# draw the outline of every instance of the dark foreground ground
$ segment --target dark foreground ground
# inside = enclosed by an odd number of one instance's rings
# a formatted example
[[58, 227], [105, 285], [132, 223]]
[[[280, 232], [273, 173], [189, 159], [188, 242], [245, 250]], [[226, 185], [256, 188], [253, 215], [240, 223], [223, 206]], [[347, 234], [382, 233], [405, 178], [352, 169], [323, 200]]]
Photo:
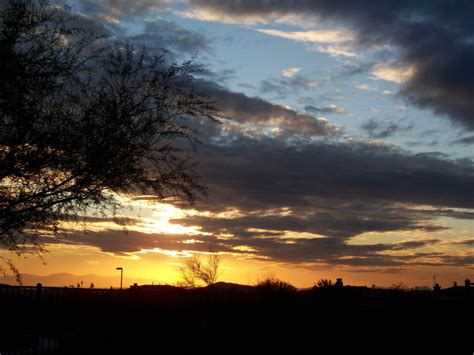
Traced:
[[168, 286], [140, 287], [124, 290], [103, 290], [44, 288], [40, 289], [0, 286], [0, 354], [183, 354], [273, 353], [298, 354], [380, 353], [421, 354], [443, 353], [450, 354], [474, 354], [474, 320], [472, 291], [462, 287], [447, 289], [435, 294], [429, 291], [408, 292], [352, 287], [335, 287], [291, 293], [221, 285], [215, 287], [196, 290], [184, 290]]

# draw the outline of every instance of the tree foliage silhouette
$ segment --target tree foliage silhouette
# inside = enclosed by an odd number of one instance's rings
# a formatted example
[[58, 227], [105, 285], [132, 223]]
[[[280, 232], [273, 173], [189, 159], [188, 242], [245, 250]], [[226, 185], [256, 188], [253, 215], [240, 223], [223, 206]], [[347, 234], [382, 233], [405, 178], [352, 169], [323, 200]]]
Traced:
[[143, 194], [153, 195], [159, 198], [177, 198], [185, 202], [194, 202], [204, 191], [195, 170], [193, 151], [198, 141], [191, 123], [193, 119], [205, 118], [214, 120], [214, 107], [209, 99], [196, 93], [193, 86], [199, 68], [192, 60], [180, 64], [170, 63], [166, 53], [153, 54], [104, 37], [80, 25], [80, 19], [72, 15], [68, 8], [53, 6], [42, 0], [9, 0], [0, 11], [0, 246], [20, 254], [26, 252], [41, 253], [43, 249], [41, 236], [50, 233], [57, 233], [61, 221], [76, 219], [92, 209], [97, 212], [114, 211], [119, 205], [116, 195]]

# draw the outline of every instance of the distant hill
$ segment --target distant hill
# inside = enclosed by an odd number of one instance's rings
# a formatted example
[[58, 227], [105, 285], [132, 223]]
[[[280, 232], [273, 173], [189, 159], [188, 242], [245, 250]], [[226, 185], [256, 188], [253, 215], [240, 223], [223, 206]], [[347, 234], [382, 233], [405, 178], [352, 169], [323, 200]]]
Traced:
[[255, 291], [255, 287], [253, 286], [237, 284], [233, 283], [223, 282], [218, 282], [205, 288], [215, 290], [222, 291], [229, 291], [248, 292], [253, 292]]
[[[22, 281], [24, 286], [34, 286], [39, 283], [45, 286], [56, 287], [61, 287], [74, 285], [75, 286], [82, 281], [84, 288], [88, 288], [92, 282], [96, 288], [107, 288], [111, 287], [118, 288], [120, 285], [120, 277], [118, 273], [117, 276], [105, 276], [93, 274], [83, 275], [75, 275], [67, 273], [59, 273], [51, 275], [43, 276], [28, 274], [22, 274]], [[135, 283], [140, 284], [152, 284], [153, 280], [140, 278], [132, 278], [124, 276], [123, 283], [123, 287], [127, 288]], [[8, 275], [9, 276], [0, 277], [0, 284], [18, 285], [14, 276]]]

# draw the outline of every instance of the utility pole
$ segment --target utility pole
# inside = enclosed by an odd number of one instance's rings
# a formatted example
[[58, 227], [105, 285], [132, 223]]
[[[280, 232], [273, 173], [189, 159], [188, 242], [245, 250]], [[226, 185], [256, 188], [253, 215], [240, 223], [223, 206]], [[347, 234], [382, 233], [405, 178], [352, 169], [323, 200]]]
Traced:
[[120, 279], [120, 289], [122, 290], [123, 274], [123, 267], [117, 267], [116, 270], [120, 270], [121, 274]]

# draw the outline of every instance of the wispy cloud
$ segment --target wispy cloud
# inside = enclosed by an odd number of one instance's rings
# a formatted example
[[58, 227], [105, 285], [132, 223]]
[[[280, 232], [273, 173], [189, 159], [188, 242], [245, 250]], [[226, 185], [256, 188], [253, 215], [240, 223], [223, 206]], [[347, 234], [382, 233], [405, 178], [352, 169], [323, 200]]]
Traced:
[[311, 114], [317, 114], [338, 113], [344, 113], [345, 109], [334, 104], [330, 104], [330, 105], [319, 107], [311, 105], [309, 105], [305, 107], [305, 111], [306, 111]]
[[312, 50], [328, 54], [333, 57], [341, 57], [339, 56], [350, 58], [357, 58], [358, 54], [353, 51], [350, 47], [331, 45], [323, 46], [319, 45], [309, 48]]
[[361, 90], [370, 91], [376, 91], [377, 89], [367, 83], [356, 83], [355, 82], [354, 87]]
[[273, 94], [277, 95], [278, 98], [287, 98], [288, 96], [296, 94], [302, 91], [310, 90], [318, 87], [320, 85], [317, 81], [308, 79], [298, 75], [285, 78], [271, 79], [262, 80], [260, 84], [260, 93], [264, 95]]
[[300, 71], [301, 73], [302, 68], [298, 67], [293, 67], [295, 68], [290, 68], [281, 72], [281, 76], [285, 78], [291, 78], [298, 74]]

